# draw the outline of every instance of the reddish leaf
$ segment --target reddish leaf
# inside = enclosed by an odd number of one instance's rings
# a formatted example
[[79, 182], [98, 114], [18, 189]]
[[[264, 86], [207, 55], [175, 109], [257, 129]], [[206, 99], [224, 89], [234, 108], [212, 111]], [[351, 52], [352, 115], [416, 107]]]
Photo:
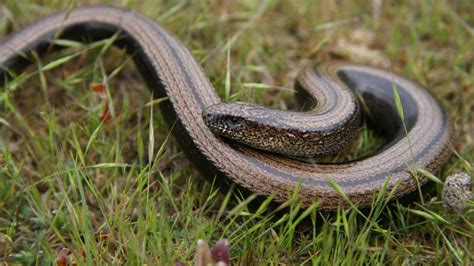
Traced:
[[109, 111], [109, 106], [108, 106], [106, 89], [105, 85], [102, 83], [92, 83], [91, 86], [92, 91], [98, 95], [101, 99], [106, 101], [106, 104], [105, 104], [101, 114], [99, 118], [103, 121], [108, 121], [112, 118]]
[[98, 94], [98, 96], [102, 99], [107, 99], [107, 95], [105, 85], [102, 83], [95, 83], [91, 85], [91, 88], [94, 93]]
[[111, 116], [110, 112], [109, 111], [109, 105], [107, 104], [105, 104], [100, 117], [101, 121], [110, 121], [112, 117]]
[[55, 261], [57, 266], [67, 266], [69, 262], [69, 260], [67, 254], [67, 250], [68, 249], [65, 248], [61, 249]]
[[217, 242], [212, 249], [211, 253], [213, 258], [215, 262], [223, 262], [227, 265], [230, 265], [230, 261], [229, 244], [227, 240], [226, 239], [222, 239]]
[[86, 257], [87, 257], [86, 253], [85, 246], [82, 246], [82, 251], [81, 249], [82, 253], [82, 257], [83, 261], [86, 261]]

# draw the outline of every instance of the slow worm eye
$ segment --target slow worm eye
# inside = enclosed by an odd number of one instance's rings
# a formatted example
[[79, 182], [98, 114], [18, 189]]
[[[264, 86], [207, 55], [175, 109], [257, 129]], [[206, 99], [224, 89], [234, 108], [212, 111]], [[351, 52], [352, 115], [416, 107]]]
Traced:
[[228, 120], [228, 122], [229, 126], [233, 126], [234, 127], [238, 126], [242, 123], [242, 119], [235, 117], [230, 117]]

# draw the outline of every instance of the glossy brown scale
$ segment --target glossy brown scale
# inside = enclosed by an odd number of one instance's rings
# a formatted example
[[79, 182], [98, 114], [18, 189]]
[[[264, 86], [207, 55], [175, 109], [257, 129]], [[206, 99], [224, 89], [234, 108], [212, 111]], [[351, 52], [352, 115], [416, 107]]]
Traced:
[[[368, 206], [389, 176], [388, 190], [394, 198], [415, 190], [417, 185], [409, 170], [417, 167], [432, 171], [444, 163], [449, 153], [450, 129], [449, 122], [436, 101], [427, 91], [415, 84], [390, 72], [357, 65], [325, 63], [305, 70], [298, 77], [298, 85], [310, 94], [312, 99], [305, 112], [289, 112], [278, 110], [271, 110], [243, 103], [238, 110], [231, 105], [229, 116], [223, 116], [224, 120], [231, 121], [234, 128], [246, 126], [245, 134], [237, 135], [235, 130], [218, 126], [210, 129], [204, 121], [221, 124], [212, 114], [222, 112], [229, 104], [222, 105], [210, 82], [190, 53], [183, 44], [149, 19], [133, 11], [109, 7], [84, 7], [46, 17], [15, 34], [0, 45], [0, 83], [8, 82], [7, 69], [18, 71], [31, 62], [26, 55], [33, 50], [39, 52], [56, 48], [50, 45], [54, 38], [95, 41], [118, 35], [117, 46], [122, 47], [132, 56], [139, 70], [156, 97], [167, 97], [160, 107], [169, 125], [173, 125], [173, 134], [185, 153], [202, 175], [218, 181], [222, 184], [236, 184], [240, 187], [262, 196], [274, 196], [275, 201], [284, 202], [296, 187], [301, 186], [299, 193], [305, 206], [319, 200], [323, 209], [349, 205], [328, 183], [328, 178], [339, 184], [351, 201], [361, 206]], [[291, 153], [318, 154], [331, 153], [341, 148], [337, 145], [351, 140], [359, 123], [359, 107], [351, 90], [357, 91], [366, 101], [371, 112], [368, 116], [373, 126], [390, 139], [382, 149], [372, 156], [351, 162], [336, 164], [313, 164], [279, 155], [274, 153], [285, 153], [288, 149]], [[274, 146], [277, 151], [265, 152], [248, 146], [231, 143], [212, 133], [218, 131], [223, 132], [228, 131], [234, 137], [265, 147]], [[393, 98], [393, 88], [397, 88], [404, 109], [406, 134], [397, 113]], [[326, 143], [313, 145], [308, 143], [321, 141], [320, 135], [331, 135]], [[426, 180], [420, 177], [419, 181], [422, 185]]]

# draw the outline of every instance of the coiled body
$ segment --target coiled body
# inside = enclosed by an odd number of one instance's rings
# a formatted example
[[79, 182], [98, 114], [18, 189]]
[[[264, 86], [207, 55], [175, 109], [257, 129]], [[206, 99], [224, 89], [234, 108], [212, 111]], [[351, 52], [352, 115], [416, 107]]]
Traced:
[[[329, 178], [335, 181], [355, 204], [368, 206], [386, 179], [390, 176], [389, 191], [398, 183], [394, 196], [398, 197], [416, 189], [416, 183], [409, 170], [416, 166], [431, 171], [440, 166], [447, 156], [450, 134], [448, 122], [437, 102], [430, 94], [411, 82], [387, 72], [371, 68], [347, 64], [326, 64], [304, 71], [300, 83], [320, 83], [332, 86], [343, 85], [356, 91], [366, 100], [370, 110], [384, 115], [373, 115], [373, 121], [382, 125], [387, 121], [387, 126], [382, 126], [384, 134], [392, 138], [376, 155], [356, 161], [338, 164], [313, 164], [225, 141], [222, 137], [216, 137], [206, 124], [201, 114], [221, 102], [210, 82], [190, 53], [181, 43], [147, 18], [132, 11], [109, 7], [86, 7], [50, 16], [39, 21], [17, 33], [0, 46], [0, 79], [2, 83], [8, 79], [6, 68], [19, 69], [30, 61], [23, 56], [31, 50], [44, 51], [54, 38], [81, 40], [85, 37], [94, 40], [104, 39], [119, 33], [117, 45], [124, 48], [132, 55], [138, 68], [155, 96], [169, 98], [160, 106], [168, 123], [173, 126], [176, 139], [194, 165], [204, 177], [227, 183], [235, 183], [248, 190], [263, 196], [274, 195], [276, 201], [284, 201], [297, 186], [301, 185], [300, 195], [306, 205], [320, 199], [322, 208], [327, 209], [349, 204], [326, 182]], [[342, 106], [337, 95], [328, 93], [329, 89], [319, 95], [325, 97], [315, 101], [325, 102], [328, 115], [324, 118], [336, 121], [349, 110], [344, 109], [355, 102], [344, 96], [349, 101]], [[394, 113], [393, 92], [394, 85], [398, 90], [404, 109], [404, 119], [407, 129], [407, 135]], [[295, 113], [294, 120], [305, 121]], [[288, 134], [287, 130], [281, 127], [282, 134]], [[272, 128], [279, 128], [276, 120]], [[340, 129], [346, 134], [352, 135], [345, 129]], [[357, 104], [348, 109], [357, 109]], [[382, 123], [376, 119], [386, 119]], [[337, 137], [329, 142], [337, 142]], [[359, 123], [356, 117], [353, 124]]]

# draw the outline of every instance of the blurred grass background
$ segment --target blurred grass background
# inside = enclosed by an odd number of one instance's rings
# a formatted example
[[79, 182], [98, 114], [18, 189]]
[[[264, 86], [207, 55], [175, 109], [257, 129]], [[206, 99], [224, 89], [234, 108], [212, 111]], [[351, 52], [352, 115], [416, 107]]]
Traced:
[[[274, 213], [264, 202], [257, 210], [246, 207], [252, 199], [230, 200], [232, 194], [216, 190], [212, 183], [198, 178], [173, 140], [168, 138], [169, 131], [150, 99], [150, 95], [129, 58], [121, 50], [108, 48], [108, 41], [85, 45], [70, 43], [70, 48], [37, 60], [36, 64], [1, 90], [0, 219], [0, 261], [26, 264], [54, 262], [62, 254], [78, 264], [118, 263], [171, 265], [177, 262], [192, 263], [197, 238], [214, 242], [222, 237], [230, 240], [233, 263], [245, 265], [276, 264], [385, 264], [470, 264], [473, 260], [473, 204], [463, 213], [452, 213], [441, 206], [439, 195], [442, 186], [437, 184], [422, 198], [411, 204], [378, 202], [366, 213], [354, 208], [327, 213], [302, 212], [296, 196], [286, 213]], [[0, 40], [45, 15], [72, 7], [98, 3], [131, 8], [141, 12], [177, 36], [201, 64], [224, 101], [243, 100], [283, 109], [294, 107], [291, 90], [298, 68], [311, 61], [343, 60], [384, 68], [416, 81], [434, 94], [452, 119], [454, 127], [453, 149], [456, 153], [442, 169], [434, 174], [441, 179], [452, 173], [466, 170], [472, 177], [474, 118], [474, 2], [433, 0], [423, 1], [300, 1], [296, 0], [278, 1], [116, 1], [0, 0]], [[370, 153], [379, 141], [365, 128], [352, 147], [330, 160], [347, 160]], [[101, 113], [106, 103], [89, 89], [92, 83], [105, 83], [113, 101], [111, 122], [101, 124]], [[154, 160], [148, 167], [143, 166], [151, 142], [156, 149]], [[133, 163], [132, 169], [124, 168]]]

